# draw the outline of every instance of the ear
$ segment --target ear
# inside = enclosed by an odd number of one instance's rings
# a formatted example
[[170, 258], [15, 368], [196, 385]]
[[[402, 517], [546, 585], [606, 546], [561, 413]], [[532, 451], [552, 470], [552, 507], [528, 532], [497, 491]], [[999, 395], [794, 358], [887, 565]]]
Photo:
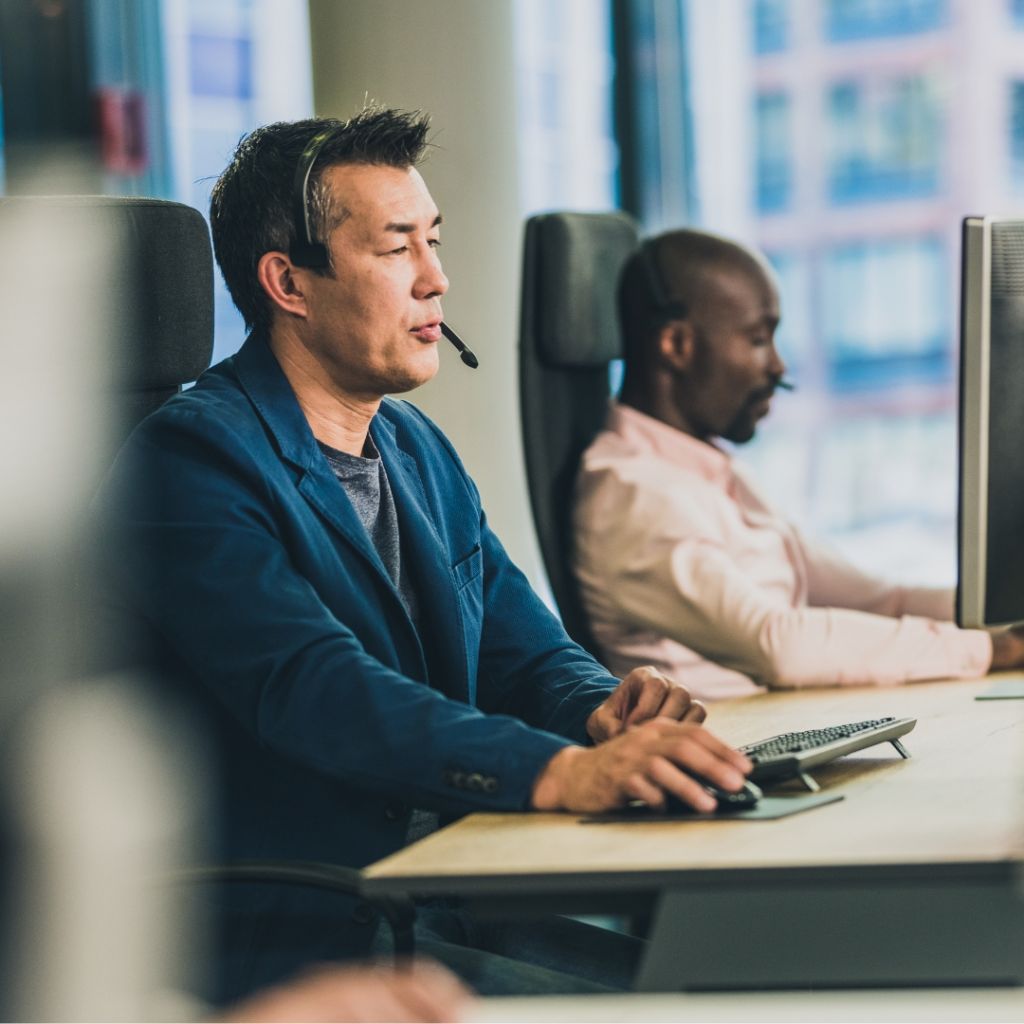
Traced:
[[272, 251], [262, 254], [257, 267], [257, 277], [260, 285], [273, 303], [281, 310], [288, 314], [304, 318], [308, 315], [308, 311], [305, 294], [303, 290], [304, 276], [301, 272], [296, 273], [296, 269], [289, 258], [283, 252]]
[[688, 371], [693, 363], [696, 346], [696, 335], [690, 320], [671, 320], [662, 328], [658, 337], [657, 350], [660, 363], [675, 371]]

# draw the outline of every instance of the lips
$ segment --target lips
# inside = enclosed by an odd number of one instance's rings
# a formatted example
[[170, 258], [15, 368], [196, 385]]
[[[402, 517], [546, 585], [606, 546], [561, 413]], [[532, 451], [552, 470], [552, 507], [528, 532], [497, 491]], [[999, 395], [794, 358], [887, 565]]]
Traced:
[[440, 326], [441, 320], [435, 320], [414, 327], [410, 329], [410, 333], [413, 333], [416, 337], [425, 342], [434, 342], [439, 341], [442, 335]]
[[772, 400], [776, 390], [775, 386], [767, 386], [752, 392], [745, 405], [748, 414], [757, 419], [763, 418], [770, 411]]

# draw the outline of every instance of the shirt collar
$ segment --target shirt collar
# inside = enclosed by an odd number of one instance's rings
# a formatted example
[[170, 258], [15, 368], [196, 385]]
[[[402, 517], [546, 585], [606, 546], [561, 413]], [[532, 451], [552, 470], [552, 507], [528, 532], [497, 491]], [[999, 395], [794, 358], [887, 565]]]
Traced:
[[733, 477], [731, 456], [713, 444], [699, 440], [688, 434], [632, 407], [612, 400], [606, 427], [634, 446], [653, 453], [665, 460], [700, 476], [709, 482], [724, 487], [728, 485]]

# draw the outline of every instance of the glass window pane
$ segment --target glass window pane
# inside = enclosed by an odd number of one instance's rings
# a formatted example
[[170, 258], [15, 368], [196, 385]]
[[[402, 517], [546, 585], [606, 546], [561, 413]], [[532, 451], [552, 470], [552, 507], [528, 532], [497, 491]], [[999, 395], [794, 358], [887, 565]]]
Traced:
[[784, 92], [759, 93], [756, 104], [756, 206], [760, 212], [772, 212], [784, 209], [790, 204], [792, 188], [792, 165], [791, 161], [792, 145], [790, 123], [790, 97]]
[[828, 198], [836, 204], [921, 197], [934, 194], [939, 187], [943, 126], [941, 91], [936, 80], [923, 74], [902, 77], [834, 83], [827, 92]]
[[825, 0], [825, 30], [827, 39], [833, 42], [913, 34], [938, 28], [946, 24], [948, 13], [947, 0]]
[[806, 258], [797, 254], [785, 252], [768, 253], [769, 260], [776, 272], [780, 296], [781, 321], [776, 334], [776, 345], [788, 368], [789, 375], [800, 378], [812, 355], [813, 335], [811, 301], [810, 269]]
[[243, 37], [233, 37], [199, 34], [192, 34], [189, 41], [190, 59], [190, 82], [192, 95], [199, 96], [229, 97], [236, 99], [248, 99], [252, 96], [251, 40]]
[[945, 255], [941, 238], [922, 238], [838, 246], [826, 252], [823, 267], [822, 294], [822, 324], [831, 385], [839, 390], [888, 388], [910, 379], [946, 380], [951, 374]]
[[1024, 191], [1024, 82], [1017, 81], [1010, 83], [1010, 164], [1009, 172], [1010, 178], [1014, 188]]
[[593, 3], [552, 3], [547, 0], [520, 0], [513, 6], [516, 20], [515, 49], [519, 106], [520, 167], [522, 180], [521, 207], [525, 215], [551, 208], [592, 210], [612, 208], [615, 204], [618, 155], [612, 124], [612, 43], [609, 5]]
[[789, 0], [754, 0], [754, 47], [756, 53], [761, 54], [783, 51], [788, 44], [789, 20]]

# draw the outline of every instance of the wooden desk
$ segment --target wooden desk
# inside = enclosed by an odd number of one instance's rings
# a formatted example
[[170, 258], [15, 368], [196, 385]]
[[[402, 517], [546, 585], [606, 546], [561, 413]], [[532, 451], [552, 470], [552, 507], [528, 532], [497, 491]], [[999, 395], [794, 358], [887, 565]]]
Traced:
[[917, 717], [919, 725], [904, 739], [912, 757], [904, 762], [889, 745], [873, 747], [813, 773], [823, 789], [840, 788], [846, 800], [778, 821], [655, 821], [590, 824], [571, 814], [476, 814], [366, 869], [368, 893], [455, 894], [486, 905], [494, 913], [571, 910], [596, 913], [655, 906], [650, 952], [638, 984], [645, 989], [828, 984], [940, 984], [952, 980], [999, 983], [1024, 981], [1024, 915], [1017, 877], [1024, 836], [1024, 701], [974, 701], [986, 682], [946, 682], [885, 689], [849, 689], [768, 694], [713, 707], [710, 727], [735, 745], [780, 732], [888, 715]]

